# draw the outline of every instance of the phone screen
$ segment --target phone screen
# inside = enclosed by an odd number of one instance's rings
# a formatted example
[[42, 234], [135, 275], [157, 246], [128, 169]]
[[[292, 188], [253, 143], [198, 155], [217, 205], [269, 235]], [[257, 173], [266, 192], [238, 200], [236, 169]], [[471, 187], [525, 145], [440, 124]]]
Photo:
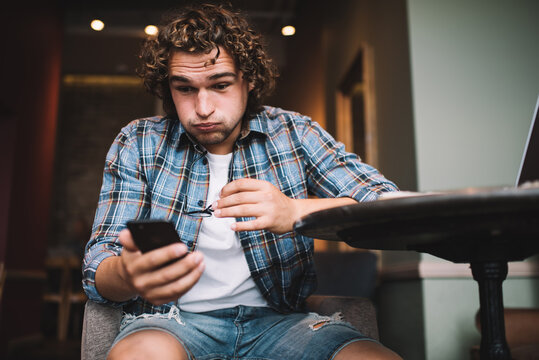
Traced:
[[127, 222], [127, 226], [130, 231], [134, 241], [138, 248], [144, 253], [173, 243], [180, 242], [180, 239], [173, 224], [171, 222], [163, 220], [136, 220]]

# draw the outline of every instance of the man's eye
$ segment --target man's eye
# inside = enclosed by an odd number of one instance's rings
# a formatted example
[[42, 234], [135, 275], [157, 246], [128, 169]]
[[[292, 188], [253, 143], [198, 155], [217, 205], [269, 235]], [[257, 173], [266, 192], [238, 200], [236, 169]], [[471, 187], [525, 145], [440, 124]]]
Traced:
[[230, 86], [230, 84], [228, 83], [221, 83], [214, 85], [214, 88], [218, 90], [223, 90]]
[[184, 86], [180, 86], [176, 87], [176, 89], [178, 92], [184, 93], [188, 93], [192, 91], [193, 89], [192, 87]]

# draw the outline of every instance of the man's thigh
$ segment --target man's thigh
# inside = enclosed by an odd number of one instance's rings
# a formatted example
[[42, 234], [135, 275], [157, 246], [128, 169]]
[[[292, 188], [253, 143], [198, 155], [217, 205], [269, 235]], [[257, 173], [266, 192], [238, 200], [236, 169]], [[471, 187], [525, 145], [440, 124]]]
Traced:
[[389, 349], [385, 347], [379, 343], [371, 341], [357, 341], [349, 344], [341, 349], [336, 355], [334, 360], [362, 359], [377, 360], [402, 360], [402, 358], [398, 355]]
[[143, 330], [129, 334], [124, 337], [113, 346], [107, 357], [108, 360], [123, 360], [139, 358], [146, 359], [175, 360], [186, 360], [189, 358], [182, 344], [178, 342], [175, 337], [165, 332], [158, 330]]

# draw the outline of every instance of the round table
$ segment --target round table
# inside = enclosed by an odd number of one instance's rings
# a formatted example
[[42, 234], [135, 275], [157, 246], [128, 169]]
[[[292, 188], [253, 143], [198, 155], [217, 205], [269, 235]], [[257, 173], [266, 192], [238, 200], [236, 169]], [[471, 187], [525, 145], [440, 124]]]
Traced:
[[408, 250], [428, 253], [456, 263], [470, 263], [473, 277], [478, 282], [480, 299], [480, 310], [482, 337], [481, 342], [481, 359], [511, 359], [505, 336], [503, 309], [502, 283], [507, 275], [507, 262], [520, 261], [539, 252], [539, 188], [511, 188], [507, 189], [470, 189], [449, 193], [406, 197], [362, 203], [315, 212], [300, 219], [294, 226], [298, 233], [320, 239], [342, 241], [356, 248], [384, 250]]

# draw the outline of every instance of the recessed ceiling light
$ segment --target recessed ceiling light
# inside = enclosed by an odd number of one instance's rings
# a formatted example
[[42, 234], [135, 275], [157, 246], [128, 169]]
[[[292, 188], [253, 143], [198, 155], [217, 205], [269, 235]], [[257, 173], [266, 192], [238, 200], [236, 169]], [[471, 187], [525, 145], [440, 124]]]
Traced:
[[154, 25], [147, 25], [144, 30], [146, 34], [150, 36], [154, 36], [158, 34], [158, 28]]
[[102, 31], [105, 25], [102, 21], [98, 19], [93, 19], [95, 20], [92, 20], [90, 25], [92, 29], [96, 31]]
[[288, 26], [284, 26], [281, 31], [283, 36], [291, 36], [295, 34], [295, 27], [290, 25], [286, 25]]

